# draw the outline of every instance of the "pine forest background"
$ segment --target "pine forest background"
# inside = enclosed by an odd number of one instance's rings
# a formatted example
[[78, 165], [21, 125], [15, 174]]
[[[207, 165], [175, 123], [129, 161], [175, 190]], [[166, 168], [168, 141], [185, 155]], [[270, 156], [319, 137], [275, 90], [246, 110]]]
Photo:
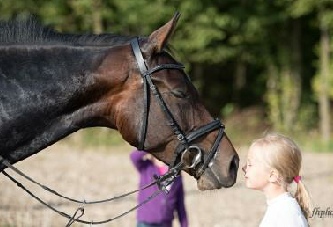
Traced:
[[[333, 69], [332, 49], [333, 45], [333, 0], [198, 0], [49, 0], [0, 0], [0, 20], [6, 20], [33, 15], [44, 24], [63, 32], [78, 33], [112, 33], [147, 36], [154, 30], [168, 21], [177, 10], [182, 14], [172, 41], [175, 57], [186, 65], [186, 69], [207, 107], [213, 115], [221, 117], [226, 123], [228, 133], [233, 140], [242, 143], [246, 138], [253, 139], [267, 131], [274, 130], [293, 136], [306, 145], [315, 147], [317, 151], [333, 151], [332, 132]], [[117, 143], [118, 135], [103, 129], [88, 129], [81, 133], [80, 140], [90, 144]]]

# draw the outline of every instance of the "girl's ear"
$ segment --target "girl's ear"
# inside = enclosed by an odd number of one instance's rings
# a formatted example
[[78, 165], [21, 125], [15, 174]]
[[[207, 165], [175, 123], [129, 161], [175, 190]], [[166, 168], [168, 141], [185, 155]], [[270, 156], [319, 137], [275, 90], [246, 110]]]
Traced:
[[276, 169], [272, 169], [270, 173], [269, 180], [270, 183], [280, 183], [279, 177], [280, 179], [278, 171]]

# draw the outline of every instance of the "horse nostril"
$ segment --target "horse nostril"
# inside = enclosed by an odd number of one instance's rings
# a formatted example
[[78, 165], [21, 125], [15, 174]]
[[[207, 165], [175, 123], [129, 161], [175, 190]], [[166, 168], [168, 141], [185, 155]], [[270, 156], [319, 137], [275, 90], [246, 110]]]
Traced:
[[239, 159], [238, 155], [234, 155], [234, 156], [230, 164], [229, 168], [229, 172], [236, 171], [236, 173], [239, 167]]

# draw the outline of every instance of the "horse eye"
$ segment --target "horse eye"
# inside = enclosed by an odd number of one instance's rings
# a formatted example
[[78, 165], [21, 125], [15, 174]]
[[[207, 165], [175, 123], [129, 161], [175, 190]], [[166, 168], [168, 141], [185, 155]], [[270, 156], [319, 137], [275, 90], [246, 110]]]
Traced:
[[178, 89], [173, 89], [171, 92], [175, 97], [180, 98], [188, 98], [189, 96], [183, 89], [177, 88]]

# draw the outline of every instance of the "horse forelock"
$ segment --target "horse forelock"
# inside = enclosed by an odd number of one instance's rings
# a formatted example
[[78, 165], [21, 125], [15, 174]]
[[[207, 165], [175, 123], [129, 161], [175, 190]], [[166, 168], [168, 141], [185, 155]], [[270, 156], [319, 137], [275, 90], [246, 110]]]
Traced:
[[61, 45], [84, 46], [107, 46], [111, 47], [128, 43], [132, 37], [122, 36], [110, 33], [100, 34], [101, 35], [87, 34], [75, 34], [61, 33], [56, 31], [50, 27], [44, 26], [37, 20], [33, 17], [28, 17], [30, 18], [24, 20], [20, 19], [15, 19], [11, 21], [4, 21], [0, 22], [0, 45], [56, 45], [63, 44]]

